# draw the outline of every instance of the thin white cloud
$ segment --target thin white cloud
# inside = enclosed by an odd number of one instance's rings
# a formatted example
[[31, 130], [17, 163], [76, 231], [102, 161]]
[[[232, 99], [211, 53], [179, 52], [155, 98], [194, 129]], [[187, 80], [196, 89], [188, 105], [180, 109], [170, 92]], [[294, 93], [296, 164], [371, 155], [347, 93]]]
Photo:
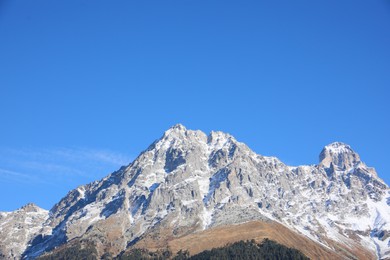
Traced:
[[33, 182], [56, 182], [70, 178], [75, 181], [80, 178], [81, 184], [85, 181], [94, 180], [116, 170], [121, 166], [129, 164], [131, 161], [130, 156], [115, 152], [105, 150], [82, 148], [54, 148], [50, 149], [47, 148], [43, 149], [0, 149], [0, 179], [7, 180], [25, 181], [26, 180]]
[[5, 169], [0, 168], [0, 181], [16, 181], [26, 183], [36, 182], [45, 183], [47, 182], [43, 180], [31, 175], [23, 173], [13, 171]]
[[57, 155], [63, 158], [67, 158], [69, 160], [85, 160], [87, 159], [93, 161], [98, 161], [120, 166], [130, 163], [130, 157], [119, 153], [105, 150], [90, 149], [82, 148], [60, 148], [62, 149], [51, 150], [50, 153]]
[[28, 161], [26, 162], [21, 162], [20, 165], [28, 169], [37, 170], [41, 172], [41, 174], [48, 173], [54, 173], [57, 175], [74, 175], [87, 176], [87, 174], [83, 171], [76, 168], [69, 167], [64, 165], [51, 163], [35, 161]]
[[12, 171], [4, 169], [1, 169], [0, 167], [0, 175], [3, 176], [8, 176], [21, 177], [28, 178], [31, 177], [27, 175], [22, 173]]

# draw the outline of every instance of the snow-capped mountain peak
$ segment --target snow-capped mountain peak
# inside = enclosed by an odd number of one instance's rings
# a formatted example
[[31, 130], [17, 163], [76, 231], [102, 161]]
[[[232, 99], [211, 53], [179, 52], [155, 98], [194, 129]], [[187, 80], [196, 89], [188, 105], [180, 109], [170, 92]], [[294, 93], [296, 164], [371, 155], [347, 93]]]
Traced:
[[349, 169], [355, 167], [360, 161], [360, 156], [348, 145], [344, 143], [340, 142], [334, 142], [324, 147], [322, 151], [319, 156], [320, 164], [326, 167], [330, 167], [332, 164], [340, 169]]
[[[221, 132], [212, 132], [208, 135], [200, 131], [189, 130], [179, 124], [168, 129], [161, 138], [156, 141], [130, 164], [100, 180], [73, 190], [51, 209], [49, 218], [40, 224], [42, 229], [50, 230], [51, 234], [29, 241], [28, 250], [23, 254], [28, 260], [76, 238], [95, 242], [101, 254], [109, 252], [115, 255], [149, 236], [158, 238], [162, 234], [172, 238], [217, 227], [258, 220], [278, 222], [302, 234], [332, 250], [332, 240], [347, 245], [345, 249], [352, 255], [354, 248], [365, 248], [371, 252], [375, 252], [381, 257], [390, 256], [390, 223], [389, 188], [383, 181], [378, 178], [374, 169], [368, 167], [360, 161], [360, 157], [348, 145], [341, 143], [333, 143], [322, 149], [319, 165], [293, 167], [287, 166], [276, 158], [261, 156], [252, 151], [244, 144], [237, 141], [231, 135]], [[15, 247], [15, 245], [0, 245], [0, 250]], [[6, 214], [0, 214], [0, 219]]]
[[44, 210], [35, 204], [33, 203], [29, 203], [20, 208], [20, 210], [22, 210], [26, 212], [35, 212], [44, 211]]
[[39, 235], [42, 234], [48, 234], [51, 229], [44, 226], [45, 221], [48, 219], [49, 215], [48, 211], [43, 209], [32, 203], [29, 203], [24, 206], [12, 212], [0, 212], [0, 234], [2, 234], [0, 241], [0, 258], [11, 259], [18, 259], [27, 247], [29, 242]]
[[164, 136], [168, 136], [172, 134], [175, 135], [175, 134], [177, 135], [184, 134], [187, 130], [185, 126], [181, 124], [178, 124], [174, 125], [167, 130], [165, 131]]

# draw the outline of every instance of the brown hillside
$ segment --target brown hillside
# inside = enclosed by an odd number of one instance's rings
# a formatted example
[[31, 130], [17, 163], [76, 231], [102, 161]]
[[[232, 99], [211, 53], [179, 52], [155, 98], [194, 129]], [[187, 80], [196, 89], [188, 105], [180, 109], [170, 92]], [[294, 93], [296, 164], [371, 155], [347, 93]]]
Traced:
[[264, 238], [268, 238], [286, 246], [298, 249], [311, 259], [375, 259], [375, 255], [367, 250], [351, 245], [348, 247], [329, 240], [327, 242], [334, 249], [332, 250], [309, 239], [304, 236], [299, 234], [276, 222], [251, 221], [243, 224], [217, 227], [207, 230], [186, 235], [179, 237], [168, 236], [170, 232], [160, 230], [160, 234], [146, 237], [137, 243], [134, 247], [141, 248], [146, 248], [150, 250], [154, 250], [168, 248], [173, 252], [179, 251], [180, 249], [189, 251], [191, 255], [196, 254], [205, 250], [223, 246], [227, 244], [242, 240], [249, 240], [254, 239], [260, 243]]

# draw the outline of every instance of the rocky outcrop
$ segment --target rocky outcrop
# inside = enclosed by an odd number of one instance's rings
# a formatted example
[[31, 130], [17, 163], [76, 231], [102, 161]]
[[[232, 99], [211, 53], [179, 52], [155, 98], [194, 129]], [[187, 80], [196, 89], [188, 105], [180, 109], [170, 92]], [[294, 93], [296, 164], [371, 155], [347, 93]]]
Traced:
[[339, 170], [348, 170], [356, 166], [360, 161], [360, 156], [352, 150], [352, 149], [349, 145], [339, 142], [335, 142], [331, 144], [324, 147], [320, 154], [319, 158], [320, 164], [328, 168], [332, 166], [337, 168]]
[[19, 259], [23, 252], [27, 249], [28, 243], [34, 239], [38, 241], [42, 235], [50, 233], [50, 227], [43, 225], [49, 216], [48, 211], [40, 208], [32, 203], [30, 203], [15, 211], [11, 212], [0, 212], [0, 259]]
[[389, 256], [389, 235], [390, 225], [389, 188], [377, 175], [374, 169], [366, 166], [349, 146], [341, 143], [334, 143], [325, 147], [321, 153], [319, 165], [292, 167], [286, 165], [276, 158], [258, 155], [228, 134], [220, 132], [213, 132], [207, 135], [200, 131], [187, 130], [183, 125], [176, 125], [168, 130], [133, 162], [101, 180], [78, 188], [72, 191], [51, 209], [49, 217], [43, 226], [48, 230], [53, 230], [50, 234], [31, 242], [24, 254], [25, 259], [33, 258], [73, 239], [89, 241], [95, 244], [100, 255], [107, 253], [115, 255], [151, 236], [158, 237], [162, 235], [173, 239], [219, 227], [260, 220], [277, 222], [334, 251], [338, 250], [333, 241], [345, 245], [351, 252], [357, 247], [362, 247], [382, 257]]

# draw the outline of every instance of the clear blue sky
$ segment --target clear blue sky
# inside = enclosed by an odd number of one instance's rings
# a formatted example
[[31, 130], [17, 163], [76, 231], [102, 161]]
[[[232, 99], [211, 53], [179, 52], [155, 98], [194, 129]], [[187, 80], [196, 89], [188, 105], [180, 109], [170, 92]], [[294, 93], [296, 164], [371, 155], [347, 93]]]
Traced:
[[0, 211], [13, 210], [30, 201], [48, 209], [71, 189], [102, 177], [128, 163], [172, 125], [180, 122], [190, 129], [200, 129], [207, 133], [212, 130], [221, 130], [231, 134], [260, 154], [276, 156], [289, 165], [315, 164], [322, 147], [334, 141], [346, 142], [361, 155], [363, 161], [376, 168], [380, 177], [390, 184], [390, 165], [388, 161], [390, 142], [390, 2], [386, 0], [266, 1], [194, 0], [166, 1], [36, 0], [32, 1], [0, 0]]

